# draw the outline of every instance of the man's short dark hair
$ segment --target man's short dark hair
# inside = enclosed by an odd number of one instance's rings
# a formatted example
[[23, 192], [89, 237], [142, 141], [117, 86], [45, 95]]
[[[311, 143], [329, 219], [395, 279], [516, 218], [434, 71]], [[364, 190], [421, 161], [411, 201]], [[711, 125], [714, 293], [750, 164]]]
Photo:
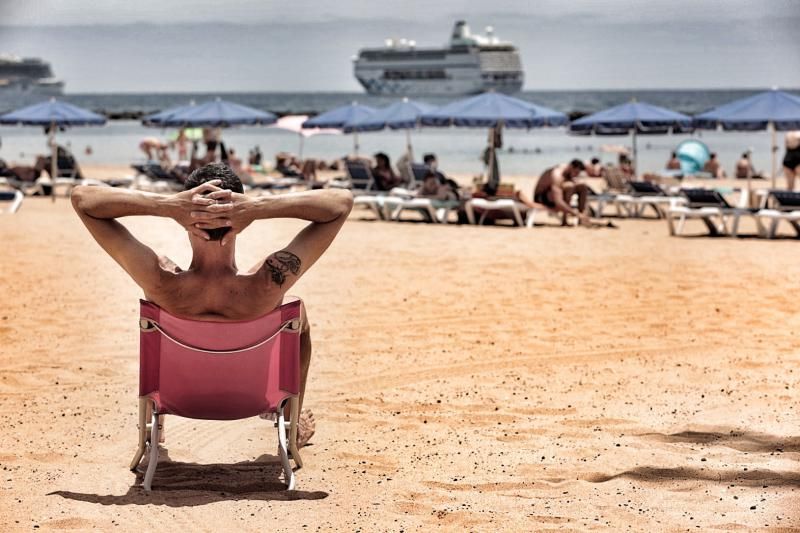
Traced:
[[579, 171], [584, 171], [585, 169], [585, 165], [581, 160], [577, 159], [573, 159], [570, 163], [570, 166], [575, 169]]
[[[240, 194], [244, 192], [242, 183], [240, 179], [226, 163], [211, 163], [198, 168], [191, 173], [184, 184], [184, 190], [192, 189], [202, 184], [212, 180], [221, 180], [220, 188], [233, 191]], [[211, 241], [219, 241], [231, 229], [227, 227], [208, 229], [203, 230], [209, 235]]]
[[591, 164], [595, 165], [599, 163], [600, 161], [600, 159], [596, 157], [595, 157], [591, 159]]
[[431, 153], [425, 153], [423, 157], [423, 163], [427, 165], [431, 162], [436, 160], [436, 158], [435, 154]]

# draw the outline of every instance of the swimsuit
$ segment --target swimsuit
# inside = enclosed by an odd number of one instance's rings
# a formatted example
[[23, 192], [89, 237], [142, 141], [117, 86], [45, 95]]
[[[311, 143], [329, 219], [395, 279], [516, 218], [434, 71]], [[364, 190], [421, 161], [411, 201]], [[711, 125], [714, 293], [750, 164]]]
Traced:
[[792, 149], [787, 149], [785, 156], [783, 160], [783, 166], [793, 170], [799, 166], [800, 166], [800, 147]]

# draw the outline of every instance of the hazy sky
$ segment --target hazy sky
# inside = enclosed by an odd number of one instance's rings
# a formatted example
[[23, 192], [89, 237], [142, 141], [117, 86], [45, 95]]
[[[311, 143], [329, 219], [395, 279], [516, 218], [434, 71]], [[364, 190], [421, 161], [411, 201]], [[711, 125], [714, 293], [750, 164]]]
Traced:
[[466, 18], [475, 33], [492, 24], [497, 35], [518, 45], [526, 74], [526, 89], [756, 87], [800, 87], [800, 0], [600, 0], [390, 1], [339, 0], [332, 2], [301, 0], [0, 0], [0, 52], [44, 57], [51, 62], [57, 76], [66, 80], [68, 92], [281, 91], [360, 90], [352, 75], [351, 57], [363, 46], [381, 46], [386, 37], [405, 37], [416, 40], [419, 47], [444, 45], [455, 19]]

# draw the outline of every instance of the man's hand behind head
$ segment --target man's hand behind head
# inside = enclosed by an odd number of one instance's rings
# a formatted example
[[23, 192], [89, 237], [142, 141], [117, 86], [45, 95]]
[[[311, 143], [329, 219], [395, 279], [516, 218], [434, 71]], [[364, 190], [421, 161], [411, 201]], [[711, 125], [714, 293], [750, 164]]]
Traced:
[[200, 230], [208, 230], [218, 228], [229, 228], [220, 240], [220, 244], [224, 246], [231, 242], [235, 236], [246, 228], [253, 220], [250, 208], [252, 201], [247, 195], [227, 190], [219, 190], [197, 198], [194, 202], [198, 209], [192, 212], [192, 216], [198, 219], [193, 226]]

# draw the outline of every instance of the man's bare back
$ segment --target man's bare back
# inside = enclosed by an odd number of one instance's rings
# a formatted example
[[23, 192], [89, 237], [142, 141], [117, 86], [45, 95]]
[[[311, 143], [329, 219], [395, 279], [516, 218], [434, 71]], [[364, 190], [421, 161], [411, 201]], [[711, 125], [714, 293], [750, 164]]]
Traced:
[[[130, 276], [143, 290], [145, 298], [173, 315], [197, 320], [236, 321], [253, 319], [268, 313], [280, 305], [289, 289], [323, 254], [340, 230], [352, 207], [352, 196], [349, 191], [327, 190], [254, 198], [242, 194], [242, 184], [225, 164], [211, 164], [196, 170], [187, 181], [188, 190], [172, 195], [163, 195], [104, 187], [77, 187], [73, 190], [72, 201], [74, 208], [96, 241]], [[299, 218], [310, 222], [286, 247], [270, 254], [246, 271], [240, 272], [235, 261], [236, 236], [257, 219]], [[166, 256], [160, 256], [138, 240], [115, 219], [136, 214], [173, 218], [187, 230], [193, 254], [191, 264], [184, 270]], [[302, 406], [311, 353], [310, 330], [303, 307], [300, 348], [301, 380], [300, 402]], [[301, 416], [298, 444], [302, 445], [313, 433], [313, 414]]]

